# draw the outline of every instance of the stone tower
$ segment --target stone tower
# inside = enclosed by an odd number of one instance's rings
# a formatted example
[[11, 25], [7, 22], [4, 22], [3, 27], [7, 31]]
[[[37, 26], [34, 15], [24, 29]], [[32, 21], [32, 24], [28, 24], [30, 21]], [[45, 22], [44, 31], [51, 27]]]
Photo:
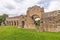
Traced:
[[35, 5], [35, 6], [28, 8], [27, 15], [31, 17], [35, 16], [39, 16], [39, 18], [42, 18], [42, 14], [44, 13], [44, 8], [42, 8], [39, 6]]
[[[35, 25], [36, 28], [35, 21], [35, 20], [40, 20], [41, 19], [43, 15], [44, 11], [44, 8], [41, 8], [40, 6], [34, 5], [36, 6], [30, 7], [28, 8], [27, 13], [27, 18], [31, 18], [27, 21], [31, 23], [29, 24], [33, 24], [32, 27]], [[40, 23], [40, 21], [39, 21], [39, 25]], [[30, 25], [30, 27], [31, 27], [31, 26]]]

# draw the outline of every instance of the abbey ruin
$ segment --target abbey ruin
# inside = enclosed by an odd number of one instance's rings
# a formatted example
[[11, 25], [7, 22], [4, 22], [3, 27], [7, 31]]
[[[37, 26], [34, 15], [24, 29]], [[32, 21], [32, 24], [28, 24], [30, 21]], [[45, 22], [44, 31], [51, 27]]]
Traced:
[[[43, 32], [43, 31], [49, 31], [49, 32], [59, 32], [60, 31], [60, 10], [52, 11], [52, 12], [46, 12], [45, 14], [43, 6], [42, 8], [40, 6], [36, 6], [37, 5], [28, 8], [27, 12], [26, 12], [26, 15], [20, 15], [20, 16], [16, 16], [16, 17], [8, 17], [8, 18], [7, 17], [5, 22], [6, 25], [10, 25], [10, 26], [16, 26], [21, 28], [26, 28], [26, 29], [36, 29], [36, 24], [37, 24], [37, 21], [38, 21], [38, 23], [39, 23], [40, 27], [39, 27], [39, 31], [42, 31]], [[37, 20], [38, 19], [38, 20]]]

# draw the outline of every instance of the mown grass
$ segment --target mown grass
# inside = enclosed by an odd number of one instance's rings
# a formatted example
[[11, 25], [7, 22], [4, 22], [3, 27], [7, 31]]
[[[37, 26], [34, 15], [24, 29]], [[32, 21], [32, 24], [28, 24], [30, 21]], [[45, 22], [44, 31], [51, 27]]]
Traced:
[[31, 30], [23, 29], [11, 26], [0, 26], [0, 40], [60, 40], [60, 32], [55, 32], [57, 33], [51, 32], [37, 32], [33, 30]]

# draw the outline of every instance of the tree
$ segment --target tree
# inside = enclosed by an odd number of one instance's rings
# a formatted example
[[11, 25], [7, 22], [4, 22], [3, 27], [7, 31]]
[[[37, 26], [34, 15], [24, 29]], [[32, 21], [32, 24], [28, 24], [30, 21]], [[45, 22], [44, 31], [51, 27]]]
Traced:
[[8, 16], [7, 14], [4, 14], [2, 15], [3, 19], [3, 23], [5, 21]]
[[4, 15], [0, 16], [0, 26], [2, 22], [5, 24], [5, 21], [8, 16], [7, 14], [2, 14]]
[[4, 25], [5, 23], [5, 21], [8, 16], [7, 14], [3, 14], [2, 17], [4, 18], [2, 18]]
[[0, 26], [2, 22], [3, 21], [2, 16], [0, 16]]

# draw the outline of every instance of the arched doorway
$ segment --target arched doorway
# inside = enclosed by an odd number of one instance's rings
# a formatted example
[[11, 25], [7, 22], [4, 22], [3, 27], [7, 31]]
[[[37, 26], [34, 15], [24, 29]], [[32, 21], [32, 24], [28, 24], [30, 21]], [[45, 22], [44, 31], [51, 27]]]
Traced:
[[26, 22], [22, 21], [22, 28], [24, 28], [25, 23]]
[[34, 15], [33, 14], [32, 19], [34, 22], [34, 23], [39, 30], [40, 24], [40, 17], [38, 15]]

